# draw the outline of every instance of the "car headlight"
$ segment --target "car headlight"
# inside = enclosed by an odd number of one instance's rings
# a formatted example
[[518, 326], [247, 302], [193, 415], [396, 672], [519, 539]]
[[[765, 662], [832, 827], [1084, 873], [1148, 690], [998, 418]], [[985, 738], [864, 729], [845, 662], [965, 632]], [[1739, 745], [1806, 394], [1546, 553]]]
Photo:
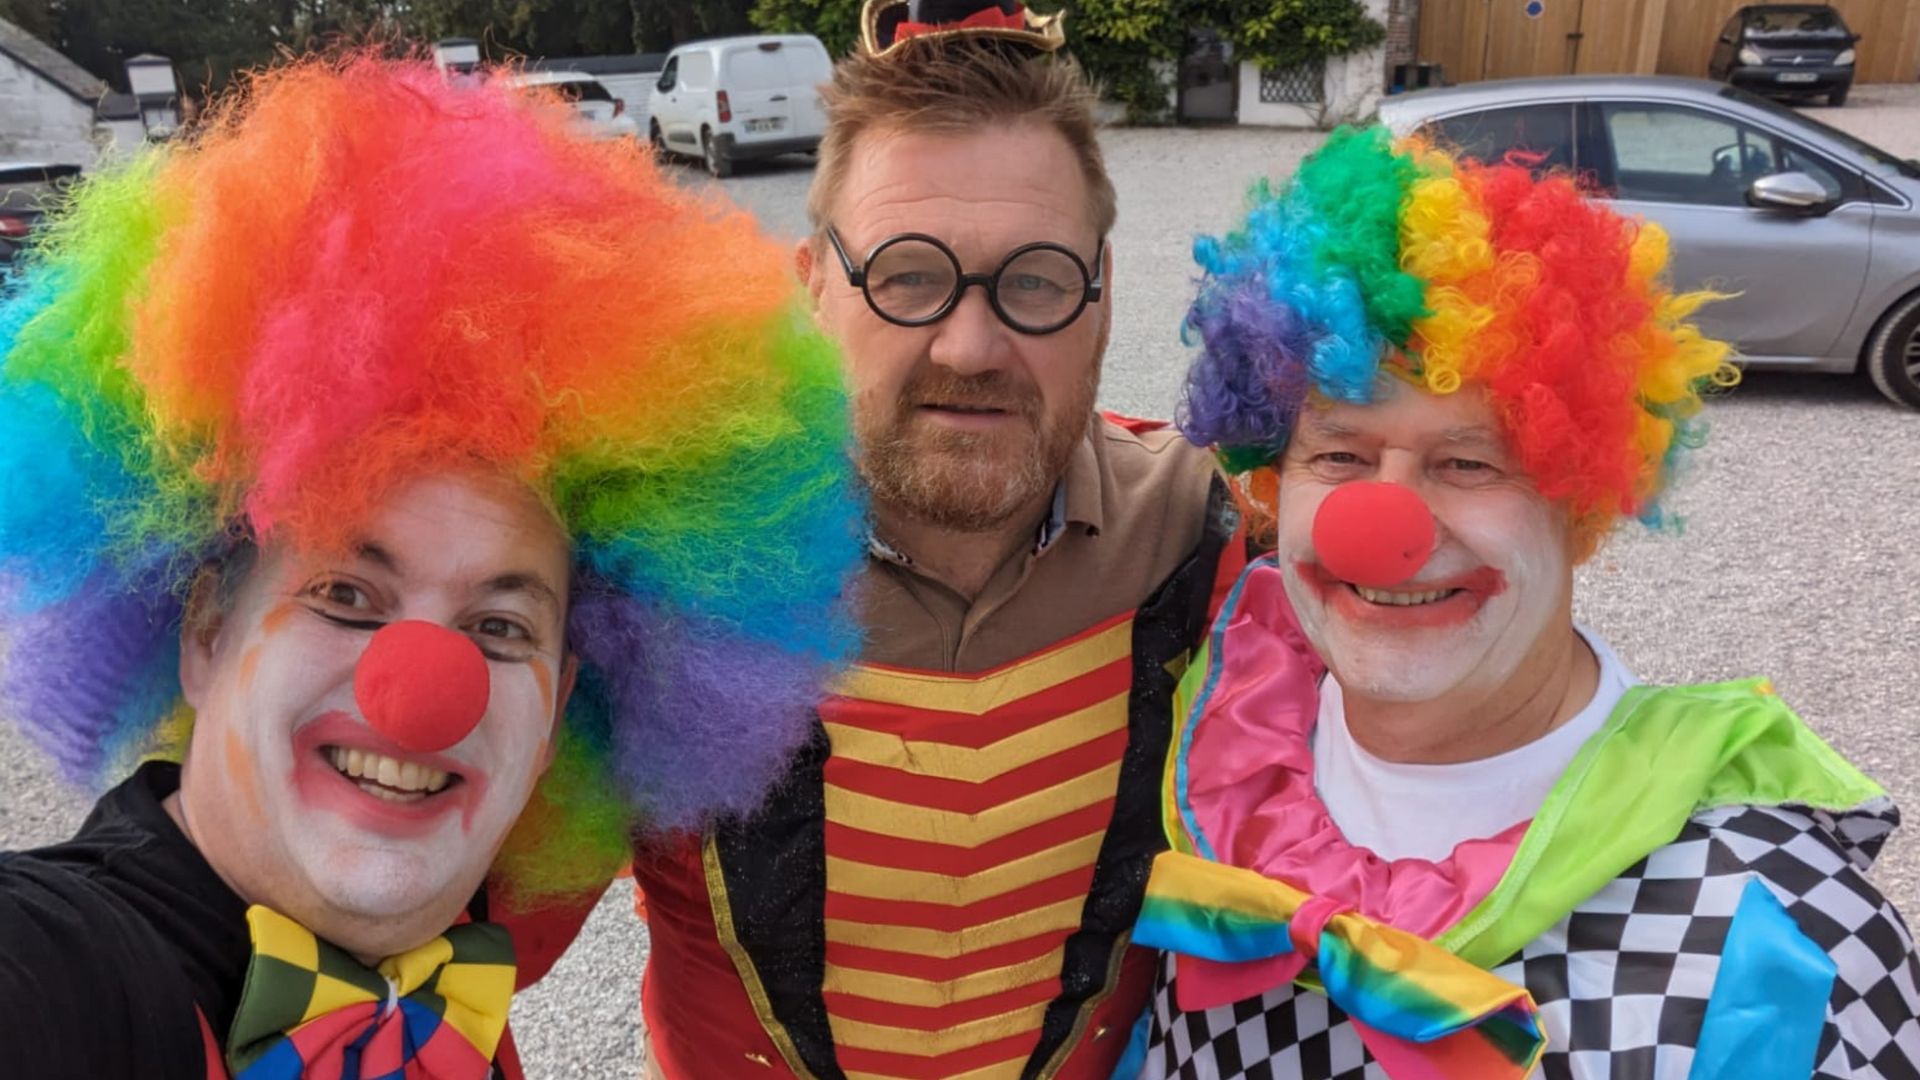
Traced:
[[1759, 65], [1763, 63], [1763, 57], [1754, 49], [1743, 47], [1736, 56], [1740, 63], [1748, 65]]
[[1834, 63], [1839, 66], [1849, 66], [1855, 64], [1856, 52], [1853, 48], [1845, 49], [1835, 57]]

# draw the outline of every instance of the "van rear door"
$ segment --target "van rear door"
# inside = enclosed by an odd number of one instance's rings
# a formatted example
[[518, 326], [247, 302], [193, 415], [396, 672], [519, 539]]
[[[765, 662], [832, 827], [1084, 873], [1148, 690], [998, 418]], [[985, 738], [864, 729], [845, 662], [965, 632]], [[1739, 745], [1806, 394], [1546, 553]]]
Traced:
[[788, 65], [788, 47], [780, 38], [730, 46], [723, 54], [719, 88], [727, 92], [737, 139], [742, 143], [789, 138], [793, 134], [795, 86]]
[[826, 126], [826, 116], [819, 89], [832, 80], [832, 62], [824, 47], [817, 39], [809, 37], [790, 43], [786, 51], [793, 89], [793, 136], [817, 139], [823, 137]]

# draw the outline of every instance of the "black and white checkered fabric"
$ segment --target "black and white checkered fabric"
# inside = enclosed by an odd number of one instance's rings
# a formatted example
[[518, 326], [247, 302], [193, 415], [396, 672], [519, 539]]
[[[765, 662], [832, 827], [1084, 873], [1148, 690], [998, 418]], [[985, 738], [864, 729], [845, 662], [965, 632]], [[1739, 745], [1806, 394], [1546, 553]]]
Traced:
[[[1493, 971], [1531, 990], [1550, 1042], [1538, 1075], [1550, 1080], [1686, 1080], [1735, 912], [1750, 880], [1764, 881], [1808, 937], [1833, 957], [1838, 969], [1812, 1080], [1920, 1080], [1920, 966], [1911, 936], [1893, 908], [1861, 875], [1898, 818], [1889, 803], [1840, 816], [1798, 808], [1727, 807], [1697, 815], [1673, 842], [1651, 853]], [[1166, 958], [1155, 989], [1145, 1080], [1391, 1080], [1368, 1054], [1347, 1017], [1320, 994], [1288, 986], [1230, 1006], [1188, 1013], [1174, 1005], [1174, 963]]]

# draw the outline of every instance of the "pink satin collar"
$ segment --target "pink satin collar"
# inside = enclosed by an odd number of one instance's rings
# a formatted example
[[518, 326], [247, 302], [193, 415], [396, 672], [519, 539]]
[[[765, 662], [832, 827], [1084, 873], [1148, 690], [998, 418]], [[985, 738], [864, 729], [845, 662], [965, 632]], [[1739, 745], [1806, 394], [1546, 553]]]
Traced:
[[[1318, 679], [1324, 669], [1296, 623], [1272, 556], [1251, 564], [1213, 637], [1207, 684], [1202, 688], [1176, 788], [1188, 829], [1197, 827], [1214, 860], [1254, 871], [1429, 940], [1455, 923], [1491, 892], [1507, 869], [1529, 822], [1520, 823], [1489, 839], [1462, 841], [1446, 860], [1384, 859], [1346, 841], [1315, 789], [1310, 737], [1318, 714]], [[1295, 954], [1244, 964], [1219, 964], [1179, 957], [1182, 1008], [1205, 1008], [1257, 995], [1298, 976], [1303, 961]]]

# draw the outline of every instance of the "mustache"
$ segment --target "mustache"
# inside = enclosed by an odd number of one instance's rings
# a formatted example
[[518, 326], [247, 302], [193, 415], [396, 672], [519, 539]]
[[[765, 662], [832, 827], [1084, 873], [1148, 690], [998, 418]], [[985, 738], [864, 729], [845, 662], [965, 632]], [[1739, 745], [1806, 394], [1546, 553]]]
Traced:
[[1015, 380], [1002, 371], [992, 371], [974, 375], [960, 375], [944, 368], [930, 368], [914, 378], [901, 392], [899, 403], [903, 410], [926, 406], [990, 409], [1023, 416], [1037, 415], [1041, 407], [1040, 396], [1031, 384]]

